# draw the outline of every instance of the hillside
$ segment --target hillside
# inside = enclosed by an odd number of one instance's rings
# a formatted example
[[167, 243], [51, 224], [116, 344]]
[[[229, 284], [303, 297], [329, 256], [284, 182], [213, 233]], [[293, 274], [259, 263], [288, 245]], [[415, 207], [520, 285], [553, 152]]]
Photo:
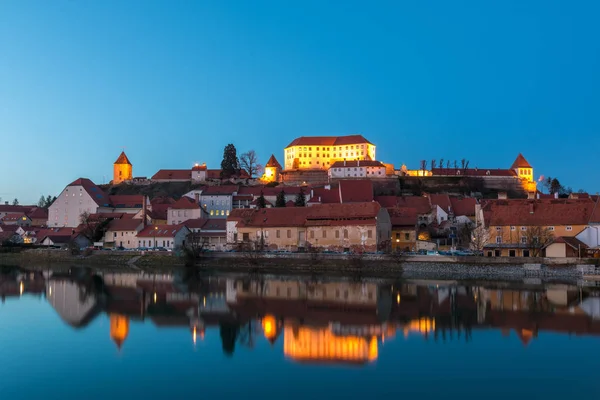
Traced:
[[189, 182], [157, 182], [149, 184], [140, 185], [125, 183], [117, 185], [99, 185], [104, 191], [110, 195], [132, 195], [139, 194], [149, 196], [151, 200], [156, 197], [171, 197], [175, 199], [178, 199], [188, 192], [201, 187], [202, 185]]

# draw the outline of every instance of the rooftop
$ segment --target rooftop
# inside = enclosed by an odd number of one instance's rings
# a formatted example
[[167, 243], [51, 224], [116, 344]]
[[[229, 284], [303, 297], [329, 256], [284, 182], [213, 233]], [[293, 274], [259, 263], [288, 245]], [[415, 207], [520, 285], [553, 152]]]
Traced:
[[364, 144], [362, 143], [373, 144], [366, 139], [362, 135], [356, 134], [357, 135], [337, 136], [305, 136], [297, 138], [286, 147], [299, 146], [336, 146], [356, 144]]
[[114, 164], [122, 164], [131, 165], [131, 163], [126, 155], [124, 151], [122, 151], [120, 155]]

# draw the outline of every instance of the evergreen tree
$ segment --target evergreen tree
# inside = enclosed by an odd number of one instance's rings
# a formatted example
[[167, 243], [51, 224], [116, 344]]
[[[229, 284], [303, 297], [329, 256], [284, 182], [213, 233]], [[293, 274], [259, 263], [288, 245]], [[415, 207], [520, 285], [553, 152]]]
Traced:
[[224, 148], [223, 159], [221, 165], [221, 178], [229, 178], [234, 175], [238, 173], [240, 168], [236, 149], [233, 144], [229, 144]]
[[303, 188], [301, 188], [300, 191], [296, 197], [295, 202], [295, 206], [298, 207], [305, 207], [306, 205], [306, 199]]
[[276, 200], [275, 207], [286, 207], [286, 204], [285, 193], [282, 189], [278, 194]]
[[17, 198], [15, 198], [12, 203], [13, 206], [19, 205], [19, 202]]
[[266, 200], [264, 196], [262, 190], [261, 193], [257, 200], [257, 208], [261, 209], [266, 208]]
[[40, 208], [45, 208], [46, 206], [46, 198], [42, 195], [39, 200], [37, 206]]

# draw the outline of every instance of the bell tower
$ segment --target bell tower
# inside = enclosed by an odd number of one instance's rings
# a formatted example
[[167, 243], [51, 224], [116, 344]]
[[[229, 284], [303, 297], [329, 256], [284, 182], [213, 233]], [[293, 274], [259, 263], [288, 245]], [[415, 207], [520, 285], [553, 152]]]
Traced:
[[120, 155], [114, 164], [113, 171], [113, 184], [116, 185], [121, 183], [125, 181], [132, 181], [132, 165], [123, 150]]

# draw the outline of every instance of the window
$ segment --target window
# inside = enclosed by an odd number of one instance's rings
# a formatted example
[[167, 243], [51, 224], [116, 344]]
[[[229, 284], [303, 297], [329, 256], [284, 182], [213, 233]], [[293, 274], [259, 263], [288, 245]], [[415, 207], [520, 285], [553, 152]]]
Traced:
[[526, 244], [527, 242], [527, 237], [523, 236], [522, 238], [521, 236], [521, 242], [522, 244]]
[[276, 238], [280, 238], [280, 230], [276, 230]]
[[335, 238], [338, 239], [339, 239], [339, 232], [337, 229], [335, 232]]
[[212, 209], [210, 212], [211, 217], [212, 216], [214, 215], [214, 211]]
[[410, 233], [405, 233], [405, 240], [408, 240], [406, 241], [410, 240]]
[[314, 231], [310, 231], [310, 238], [313, 239], [314, 239]]
[[291, 238], [291, 230], [288, 229], [287, 232], [287, 238]]
[[527, 229], [527, 227], [523, 226], [521, 227], [521, 231], [526, 231]]
[[344, 229], [344, 239], [348, 239], [348, 230], [346, 229]]
[[322, 237], [325, 238], [327, 237], [327, 233], [324, 229], [322, 232]]
[[572, 226], [566, 226], [566, 231], [572, 231]]
[[509, 250], [509, 257], [515, 257], [516, 255], [516, 251], [514, 250]]
[[497, 236], [496, 238], [496, 242], [497, 244], [501, 244], [502, 242], [502, 238], [501, 236]]
[[516, 231], [516, 227], [515, 226], [511, 226], [510, 229], [512, 231]]
[[368, 230], [367, 235], [367, 236], [370, 240], [372, 237], [372, 230]]
[[550, 231], [554, 231], [556, 229], [552, 226], [550, 227], [548, 227], [549, 232]]
[[500, 227], [496, 227], [496, 231], [499, 232], [503, 229]]

